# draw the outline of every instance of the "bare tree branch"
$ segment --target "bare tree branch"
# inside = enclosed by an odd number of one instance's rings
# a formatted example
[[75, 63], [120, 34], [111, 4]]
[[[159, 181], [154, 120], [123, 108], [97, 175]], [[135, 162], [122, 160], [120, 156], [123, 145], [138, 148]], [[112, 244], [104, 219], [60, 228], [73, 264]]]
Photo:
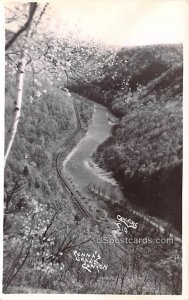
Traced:
[[69, 77], [67, 71], [65, 69], [65, 72], [67, 80], [67, 86], [68, 84]]
[[48, 230], [52, 225], [56, 216], [57, 216], [58, 212], [57, 210], [53, 215], [51, 219], [51, 220], [47, 226], [46, 230], [45, 231], [42, 236], [45, 237]]
[[80, 75], [77, 71], [72, 68], [74, 67], [70, 67], [71, 71], [73, 71], [79, 78], [90, 86], [94, 86], [92, 84], [87, 81], [81, 76]]
[[7, 289], [7, 288], [18, 273], [25, 263], [29, 255], [32, 244], [33, 241], [31, 241], [26, 253], [24, 258], [20, 265], [14, 274], [12, 272], [12, 274], [5, 286], [4, 285], [3, 292]]
[[50, 4], [48, 3], [46, 3], [42, 11], [41, 12], [39, 17], [36, 23], [36, 27], [37, 27], [41, 19], [44, 14], [46, 9], [48, 8], [46, 7]]
[[19, 36], [28, 28], [29, 28], [29, 27], [31, 23], [37, 8], [37, 2], [32, 2], [34, 3], [30, 3], [29, 10], [29, 14], [28, 19], [24, 26], [20, 28], [6, 44], [5, 48], [6, 52], [12, 45]]

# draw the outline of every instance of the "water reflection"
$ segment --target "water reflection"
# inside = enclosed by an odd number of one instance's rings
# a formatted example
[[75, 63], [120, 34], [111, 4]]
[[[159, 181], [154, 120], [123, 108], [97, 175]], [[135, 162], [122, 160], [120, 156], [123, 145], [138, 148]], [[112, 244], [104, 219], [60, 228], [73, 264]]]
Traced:
[[99, 144], [103, 142], [110, 134], [112, 125], [109, 121], [107, 115], [107, 111], [103, 106], [97, 105], [94, 109], [93, 118], [86, 135], [73, 150], [67, 157], [64, 163], [64, 167], [70, 174], [74, 179], [78, 183], [83, 186], [89, 186], [95, 190], [98, 194], [103, 194], [116, 200], [124, 198], [121, 190], [119, 186], [110, 174], [106, 174], [103, 170], [91, 164], [91, 156]]

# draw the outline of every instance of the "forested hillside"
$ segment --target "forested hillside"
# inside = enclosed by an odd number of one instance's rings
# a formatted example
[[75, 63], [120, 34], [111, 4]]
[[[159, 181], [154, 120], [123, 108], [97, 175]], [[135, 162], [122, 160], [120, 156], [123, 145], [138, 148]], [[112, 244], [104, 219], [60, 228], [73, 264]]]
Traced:
[[[180, 293], [181, 287], [180, 282], [176, 285], [172, 284], [180, 277], [181, 269], [179, 251], [179, 263], [174, 261], [175, 250], [171, 245], [155, 244], [152, 248], [152, 244], [128, 244], [125, 250], [125, 254], [114, 244], [98, 244], [95, 240], [102, 237], [103, 233], [88, 220], [83, 218], [78, 222], [71, 206], [70, 195], [61, 186], [57, 178], [56, 169], [54, 165], [55, 156], [59, 147], [74, 128], [75, 124], [75, 119], [72, 102], [76, 100], [84, 130], [90, 121], [93, 109], [86, 99], [76, 95], [66, 93], [57, 88], [54, 81], [52, 86], [43, 81], [41, 88], [41, 94], [37, 93], [38, 76], [36, 76], [35, 95], [31, 98], [31, 74], [27, 73], [24, 94], [22, 114], [18, 130], [5, 171], [4, 250], [4, 266], [3, 275], [4, 293], [88, 293], [105, 294], [109, 293], [113, 294], [170, 293], [176, 294]], [[108, 266], [107, 270], [101, 270], [92, 269], [90, 273], [80, 265], [85, 254], [90, 255], [97, 253], [103, 254], [103, 263]], [[6, 85], [6, 128], [8, 128], [14, 96], [14, 85], [11, 81], [11, 77], [7, 74]], [[140, 237], [148, 234], [152, 238], [156, 238], [158, 233], [141, 226], [136, 236]], [[164, 260], [159, 263], [159, 258], [162, 253], [168, 253], [173, 261]], [[81, 261], [75, 259], [73, 250], [82, 254]], [[156, 282], [160, 282], [158, 288]]]
[[[134, 38], [133, 44], [148, 44], [148, 27], [138, 38], [133, 33], [132, 24], [137, 31], [142, 29], [137, 18], [137, 27], [132, 20], [142, 8], [136, 3], [131, 7], [114, 0], [109, 8], [94, 1], [89, 1], [91, 5], [84, 5], [79, 1], [61, 1], [58, 6], [53, 2], [5, 3], [5, 126], [3, 250], [3, 271], [2, 290], [4, 294], [26, 293], [75, 294], [174, 295], [182, 294], [181, 188], [182, 184], [182, 104], [183, 52], [182, 45], [157, 45], [122, 48], [116, 45], [130, 45], [129, 36]], [[167, 42], [173, 42], [174, 25], [164, 13], [159, 18], [167, 24], [165, 32], [155, 23], [150, 34], [160, 28], [159, 37], [163, 36], [164, 40], [152, 39], [156, 43], [164, 43], [170, 29], [170, 38]], [[149, 27], [152, 19], [147, 17], [145, 21]], [[165, 11], [157, 8], [151, 12]]]
[[182, 197], [181, 193], [182, 185], [182, 75], [183, 71], [182, 52], [182, 45], [157, 45], [122, 49], [117, 53], [112, 64], [104, 67], [102, 76], [92, 82], [93, 86], [88, 86], [80, 82], [71, 84], [70, 89], [108, 106], [113, 113], [120, 118], [120, 122], [113, 127], [111, 137], [106, 140], [103, 144], [99, 146], [93, 157], [98, 164], [109, 171], [113, 171], [114, 175], [120, 182], [124, 189], [126, 194], [132, 203], [142, 208], [148, 213], [161, 217], [172, 223], [177, 230], [181, 231], [181, 215]]
[[[58, 267], [57, 272], [59, 272], [63, 265], [62, 260], [54, 266], [50, 267], [49, 260], [57, 251], [68, 255], [75, 244], [80, 244], [85, 238], [85, 232], [82, 221], [75, 230], [74, 215], [70, 208], [67, 194], [62, 188], [57, 178], [56, 168], [54, 164], [57, 151], [61, 145], [76, 126], [75, 121], [75, 115], [73, 107], [73, 101], [77, 102], [82, 122], [82, 128], [85, 129], [90, 121], [92, 114], [92, 105], [80, 96], [64, 92], [57, 87], [56, 80], [50, 86], [47, 76], [44, 81], [41, 76], [35, 76], [35, 89], [32, 94], [33, 78], [32, 74], [28, 72], [26, 77], [22, 113], [18, 129], [5, 170], [5, 177], [4, 186], [5, 198], [4, 203], [5, 207], [4, 214], [4, 276], [3, 280], [5, 292], [14, 281], [14, 285], [21, 285], [40, 286], [45, 288], [48, 283], [50, 274]], [[15, 87], [14, 78], [7, 67], [6, 78], [6, 101], [5, 105], [6, 125], [6, 138], [12, 114], [14, 97], [16, 89]], [[63, 246], [62, 242], [72, 227], [74, 230], [74, 236], [77, 231], [77, 238], [70, 234], [70, 239], [68, 239], [69, 249], [66, 248], [67, 243]]]

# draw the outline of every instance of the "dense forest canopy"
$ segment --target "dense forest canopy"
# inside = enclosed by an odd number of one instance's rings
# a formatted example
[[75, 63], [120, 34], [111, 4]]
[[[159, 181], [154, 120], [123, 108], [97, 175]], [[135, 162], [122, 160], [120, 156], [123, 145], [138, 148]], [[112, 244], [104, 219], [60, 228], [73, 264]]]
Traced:
[[133, 202], [135, 204], [140, 206], [150, 213], [164, 218], [170, 222], [179, 230], [181, 230], [182, 178], [182, 105], [183, 83], [183, 50], [182, 45], [154, 45], [149, 46], [125, 48], [118, 51], [111, 66], [104, 66], [104, 77], [93, 81], [94, 86], [92, 88], [80, 82], [70, 84], [70, 89], [108, 106], [113, 113], [120, 118], [120, 122], [112, 128], [112, 136], [99, 146], [94, 156], [95, 161], [99, 163], [101, 167], [113, 172], [116, 177], [124, 187], [126, 193]]

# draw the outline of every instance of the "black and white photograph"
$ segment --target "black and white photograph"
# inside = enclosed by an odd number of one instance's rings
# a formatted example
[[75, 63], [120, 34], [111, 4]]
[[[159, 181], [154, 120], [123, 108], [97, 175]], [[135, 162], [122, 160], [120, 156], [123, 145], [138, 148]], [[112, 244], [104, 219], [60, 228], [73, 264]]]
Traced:
[[183, 295], [183, 210], [183, 104], [183, 66], [186, 0], [63, 0], [46, 2], [4, 1], [4, 60], [5, 68], [4, 117], [4, 177], [2, 294], [56, 294], [141, 295]]

